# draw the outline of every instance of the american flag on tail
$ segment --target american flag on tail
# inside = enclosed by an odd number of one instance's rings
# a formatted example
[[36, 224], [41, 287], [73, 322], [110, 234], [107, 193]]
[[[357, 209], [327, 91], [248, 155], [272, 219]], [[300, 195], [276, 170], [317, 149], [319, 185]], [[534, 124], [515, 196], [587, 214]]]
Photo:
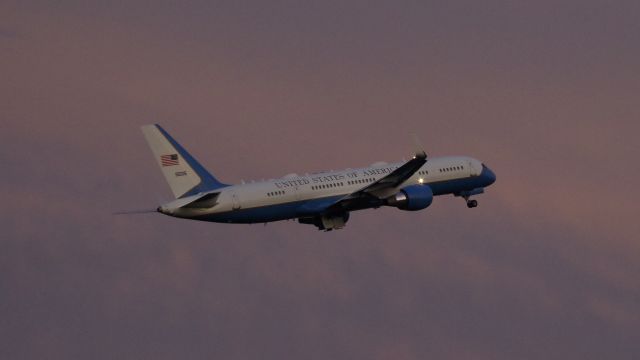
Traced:
[[178, 155], [176, 154], [171, 154], [167, 155], [161, 155], [160, 160], [161, 158], [161, 164], [163, 167], [168, 166], [172, 166], [177, 165], [179, 164]]

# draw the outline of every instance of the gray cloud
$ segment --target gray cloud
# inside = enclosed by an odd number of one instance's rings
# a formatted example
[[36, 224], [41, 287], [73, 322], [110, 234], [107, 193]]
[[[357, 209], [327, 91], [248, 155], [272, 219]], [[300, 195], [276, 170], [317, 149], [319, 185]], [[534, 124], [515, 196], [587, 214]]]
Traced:
[[8, 28], [5, 28], [0, 26], [0, 38], [10, 38], [8, 39], [16, 38], [20, 35], [15, 31]]
[[[595, 359], [632, 357], [638, 350], [636, 305], [640, 296], [636, 213], [638, 169], [633, 166], [637, 140], [637, 60], [635, 2], [603, 6], [595, 2], [521, 5], [457, 2], [441, 5], [418, 2], [401, 6], [379, 3], [275, 4], [197, 3], [173, 8], [139, 3], [123, 8], [94, 5], [27, 6], [10, 8], [16, 33], [30, 33], [29, 41], [12, 41], [0, 61], [3, 129], [0, 133], [2, 250], [0, 256], [1, 358], [361, 358]], [[358, 166], [411, 154], [401, 135], [417, 131], [431, 154], [468, 154], [486, 161], [498, 174], [498, 182], [481, 198], [477, 211], [468, 211], [457, 198], [436, 199], [432, 208], [416, 214], [385, 209], [354, 213], [347, 229], [327, 235], [294, 223], [236, 226], [182, 221], [155, 214], [113, 218], [111, 211], [150, 207], [168, 198], [168, 191], [143, 142], [138, 125], [159, 121], [224, 181], [281, 176], [286, 173]]]

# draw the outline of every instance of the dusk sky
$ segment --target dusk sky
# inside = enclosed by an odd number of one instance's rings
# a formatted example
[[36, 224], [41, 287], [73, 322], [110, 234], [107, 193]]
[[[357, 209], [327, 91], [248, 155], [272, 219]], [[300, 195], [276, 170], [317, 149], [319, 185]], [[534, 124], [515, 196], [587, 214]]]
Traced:
[[[640, 178], [640, 1], [221, 1], [29, 2], [5, 0], [0, 1], [0, 228], [0, 359], [638, 359], [640, 355]], [[251, 225], [228, 225], [175, 219], [158, 214], [114, 216], [115, 211], [152, 208], [173, 198], [138, 127], [159, 122], [222, 182], [276, 178], [286, 174], [366, 166], [377, 161], [399, 161], [412, 155], [411, 133], [418, 134], [429, 156], [468, 155], [484, 161], [497, 175], [497, 182], [478, 198], [479, 208], [468, 210], [461, 198], [437, 197], [428, 209], [415, 213], [386, 208], [353, 213], [345, 229], [326, 233], [292, 222]]]

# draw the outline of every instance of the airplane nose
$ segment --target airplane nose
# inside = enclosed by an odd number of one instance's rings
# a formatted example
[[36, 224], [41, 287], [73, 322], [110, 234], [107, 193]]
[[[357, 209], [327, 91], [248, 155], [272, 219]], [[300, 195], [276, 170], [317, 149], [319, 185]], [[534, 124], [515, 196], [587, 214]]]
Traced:
[[496, 176], [494, 172], [485, 165], [483, 163], [482, 168], [481, 176], [486, 183], [485, 187], [486, 186], [488, 186], [492, 184], [496, 181]]

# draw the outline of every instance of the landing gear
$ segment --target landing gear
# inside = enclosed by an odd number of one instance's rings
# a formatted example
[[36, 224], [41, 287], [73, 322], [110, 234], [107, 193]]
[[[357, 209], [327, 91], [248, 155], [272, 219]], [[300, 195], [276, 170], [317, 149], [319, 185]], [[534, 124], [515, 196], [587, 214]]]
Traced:
[[458, 193], [454, 193], [454, 195], [458, 197], [462, 197], [466, 202], [468, 208], [474, 208], [478, 206], [478, 204], [477, 200], [471, 200], [470, 197], [476, 195], [478, 195], [484, 193], [484, 188], [477, 188], [472, 190], [464, 191]]
[[299, 218], [298, 221], [304, 224], [312, 224], [316, 226], [320, 230], [328, 231], [342, 229], [345, 225], [349, 218], [349, 214], [350, 213], [346, 212], [341, 214], [336, 214], [332, 216], [319, 216], [307, 218]]
[[478, 206], [478, 204], [477, 200], [473, 200], [468, 197], [470, 196], [463, 196], [463, 197], [465, 200], [468, 208], [474, 208]]

